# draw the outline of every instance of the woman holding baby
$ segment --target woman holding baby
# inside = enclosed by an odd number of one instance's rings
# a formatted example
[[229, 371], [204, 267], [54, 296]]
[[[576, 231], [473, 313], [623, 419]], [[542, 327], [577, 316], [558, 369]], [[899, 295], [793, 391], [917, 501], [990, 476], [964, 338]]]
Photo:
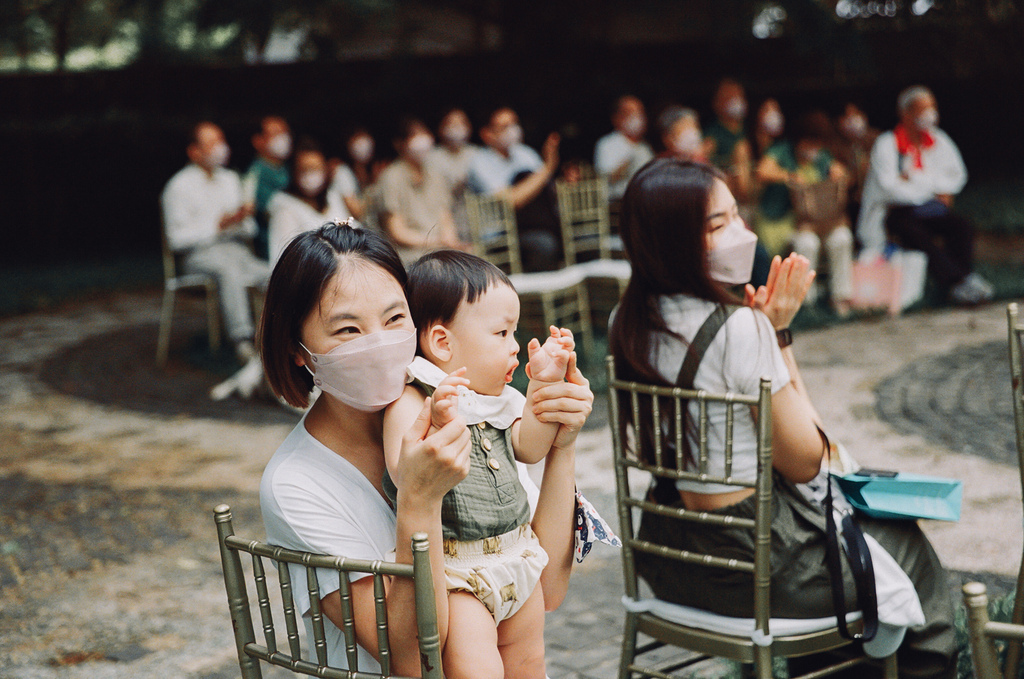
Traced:
[[[535, 578], [537, 597], [524, 596], [523, 606], [533, 611], [558, 607], [567, 588], [573, 546], [575, 441], [594, 401], [587, 382], [577, 369], [570, 337], [556, 331], [544, 344], [531, 346], [531, 371], [543, 370], [544, 381], [532, 380], [526, 398], [508, 399], [506, 375], [514, 370], [515, 352], [506, 344], [501, 388], [486, 381], [477, 384], [473, 365], [453, 365], [460, 355], [445, 352], [457, 338], [459, 315], [473, 305], [456, 289], [456, 310], [446, 325], [441, 318], [427, 328], [415, 326], [406, 296], [407, 274], [393, 248], [379, 234], [342, 225], [329, 225], [299, 236], [285, 249], [271, 277], [259, 337], [267, 377], [275, 392], [293, 406], [306, 407], [314, 385], [323, 391], [267, 465], [259, 494], [269, 542], [289, 548], [370, 560], [392, 558], [411, 564], [411, 534], [425, 531], [430, 542], [440, 632], [447, 676], [544, 677], [542, 641], [536, 654], [536, 629], [513, 623], [516, 613], [495, 624], [486, 638], [496, 649], [486, 673], [449, 654], [460, 645], [449, 643], [449, 580], [443, 547], [473, 543], [453, 541], [443, 498], [472, 471], [471, 457], [493, 415], [485, 411], [471, 431], [456, 405], [463, 396], [505, 410], [510, 452], [517, 461], [546, 459], [542, 487], [532, 519], [513, 530], [534, 540], [545, 557]], [[414, 676], [418, 671], [413, 583], [398, 578], [388, 586], [387, 601], [395, 671]], [[362, 578], [351, 585], [361, 668], [374, 666], [377, 646], [371, 578]], [[431, 366], [442, 374], [406, 386], [406, 369], [425, 340], [432, 343], [433, 358], [452, 359]], [[342, 620], [338, 575], [324, 570], [320, 576], [320, 605], [330, 623]], [[326, 623], [330, 664], [345, 666], [344, 641], [338, 625]], [[304, 568], [292, 571], [296, 602], [309, 626]], [[500, 280], [481, 292], [509, 298]], [[504, 308], [518, 317], [518, 300], [508, 299]], [[494, 331], [512, 337], [515, 321]], [[536, 452], [537, 432], [541, 433], [548, 450]], [[457, 605], [479, 614], [479, 609], [458, 597]], [[444, 328], [454, 331], [445, 342], [436, 341]], [[389, 413], [385, 436], [385, 407], [398, 401]], [[500, 469], [512, 462], [492, 458]], [[519, 502], [515, 521], [525, 518]], [[535, 489], [526, 477], [525, 493]]]

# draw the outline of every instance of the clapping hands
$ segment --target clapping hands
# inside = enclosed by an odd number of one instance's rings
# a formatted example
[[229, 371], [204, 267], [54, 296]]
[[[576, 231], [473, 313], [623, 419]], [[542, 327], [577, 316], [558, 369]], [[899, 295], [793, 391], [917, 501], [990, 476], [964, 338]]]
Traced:
[[772, 261], [766, 284], [755, 289], [753, 285], [747, 284], [745, 288], [744, 304], [761, 311], [768, 317], [775, 329], [780, 330], [788, 327], [798, 311], [816, 275], [815, 271], [810, 268], [808, 258], [793, 253], [784, 260], [777, 255]]

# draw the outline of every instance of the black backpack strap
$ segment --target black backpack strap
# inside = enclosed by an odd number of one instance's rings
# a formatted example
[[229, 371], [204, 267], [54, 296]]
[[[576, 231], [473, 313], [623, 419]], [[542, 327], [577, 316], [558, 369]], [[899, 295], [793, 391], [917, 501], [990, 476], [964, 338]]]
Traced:
[[676, 381], [676, 386], [687, 389], [694, 389], [694, 379], [700, 364], [708, 348], [721, 328], [732, 314], [741, 307], [737, 305], [729, 305], [719, 304], [701, 326], [690, 343], [685, 356]]
[[[676, 381], [675, 386], [687, 389], [693, 389], [693, 381], [699, 366], [708, 348], [720, 329], [728, 319], [741, 306], [718, 304], [714, 310], [700, 327], [689, 345]], [[669, 504], [677, 500], [679, 496], [675, 481], [667, 477], [657, 476], [654, 483], [653, 494], [655, 501], [661, 504]]]
[[[830, 478], [826, 477], [827, 489], [824, 507], [826, 523], [826, 565], [830, 575], [833, 600], [840, 635], [851, 640], [869, 641], [874, 638], [878, 627], [877, 595], [872, 560], [862, 531], [849, 513], [842, 517], [843, 534], [846, 543], [848, 560], [854, 579], [857, 601], [863, 617], [863, 630], [861, 634], [852, 634], [848, 629], [846, 622], [845, 594], [841, 566], [841, 551], [833, 508], [832, 484]], [[830, 458], [831, 445], [824, 432], [819, 428], [819, 433]]]

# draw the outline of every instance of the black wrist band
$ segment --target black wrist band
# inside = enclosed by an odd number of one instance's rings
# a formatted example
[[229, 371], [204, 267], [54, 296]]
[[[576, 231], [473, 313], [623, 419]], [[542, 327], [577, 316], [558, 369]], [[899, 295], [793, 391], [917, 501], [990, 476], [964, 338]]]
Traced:
[[776, 331], [776, 333], [779, 349], [790, 346], [793, 341], [792, 331], [787, 327]]

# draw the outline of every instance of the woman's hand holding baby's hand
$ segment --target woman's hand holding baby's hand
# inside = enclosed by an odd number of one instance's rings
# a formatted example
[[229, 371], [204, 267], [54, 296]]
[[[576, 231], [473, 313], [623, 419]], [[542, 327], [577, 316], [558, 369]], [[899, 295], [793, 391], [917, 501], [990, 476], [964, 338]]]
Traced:
[[458, 386], [469, 387], [469, 380], [465, 378], [466, 368], [462, 367], [451, 373], [440, 382], [431, 397], [431, 433], [441, 428], [454, 419], [458, 414]]
[[568, 365], [575, 346], [573, 335], [570, 330], [551, 326], [549, 336], [542, 346], [536, 338], [530, 340], [528, 347], [529, 362], [526, 367], [527, 376], [531, 379], [543, 382], [560, 382], [565, 379]]
[[573, 446], [579, 431], [584, 424], [592, 409], [594, 396], [589, 387], [589, 382], [578, 369], [576, 355], [574, 351], [570, 356], [564, 382], [546, 385], [536, 390], [534, 394], [533, 412], [540, 422], [561, 424], [559, 428], [552, 446], [552, 450], [567, 448]]
[[392, 476], [397, 488], [400, 502], [410, 501], [416, 504], [428, 505], [438, 503], [443, 496], [468, 475], [470, 464], [471, 437], [464, 421], [457, 413], [446, 423], [436, 430], [432, 426], [433, 400], [428, 398], [416, 419], [404, 436], [395, 472]]
[[766, 284], [756, 289], [748, 283], [745, 288], [744, 304], [761, 311], [768, 317], [774, 328], [780, 330], [788, 327], [798, 311], [815, 277], [815, 271], [810, 268], [808, 258], [793, 253], [784, 260], [777, 256], [773, 259]]

